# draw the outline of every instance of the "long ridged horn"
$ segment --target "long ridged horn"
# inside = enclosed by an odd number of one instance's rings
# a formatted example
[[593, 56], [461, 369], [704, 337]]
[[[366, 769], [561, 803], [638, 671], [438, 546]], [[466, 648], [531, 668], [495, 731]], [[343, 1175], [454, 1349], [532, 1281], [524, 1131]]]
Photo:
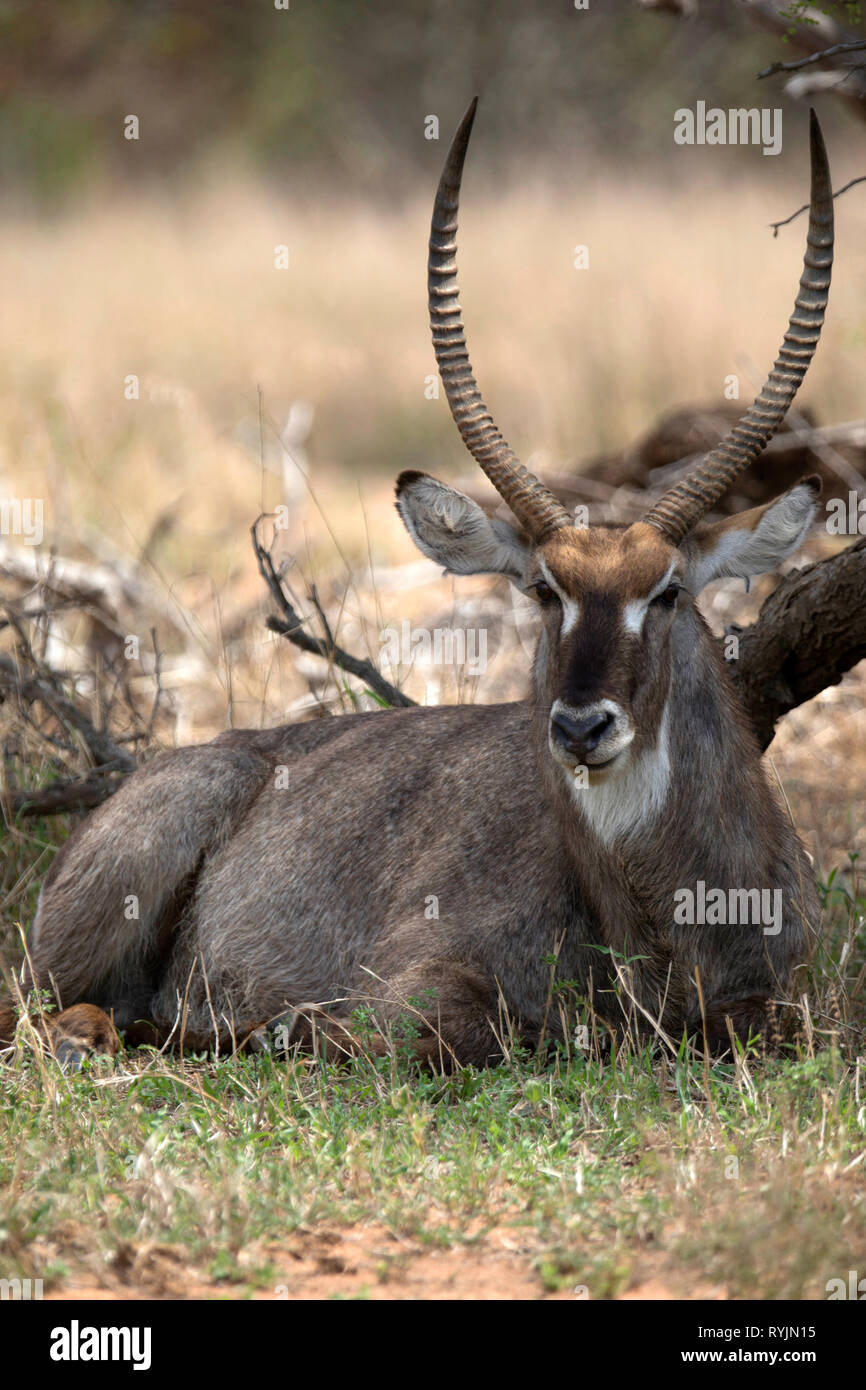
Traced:
[[478, 390], [468, 355], [457, 286], [456, 239], [460, 187], [464, 163], [478, 98], [473, 99], [455, 135], [438, 186], [432, 218], [428, 264], [428, 289], [431, 330], [438, 368], [452, 414], [464, 443], [513, 513], [536, 541], [543, 541], [555, 530], [574, 524], [567, 510], [516, 457], [499, 431]]
[[810, 110], [811, 187], [809, 225], [800, 287], [779, 354], [765, 385], [741, 420], [689, 475], [668, 491], [643, 518], [677, 545], [745, 469], [751, 466], [776, 432], [790, 406], [810, 364], [819, 339], [828, 299], [833, 253], [833, 201], [829, 167], [822, 133], [815, 112]]

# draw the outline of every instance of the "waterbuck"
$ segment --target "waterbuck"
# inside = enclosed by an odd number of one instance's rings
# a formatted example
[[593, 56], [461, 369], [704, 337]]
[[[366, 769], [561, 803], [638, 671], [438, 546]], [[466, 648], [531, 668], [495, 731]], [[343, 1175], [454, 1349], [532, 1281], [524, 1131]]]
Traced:
[[[67, 1051], [113, 1046], [108, 1013], [130, 1041], [169, 1036], [181, 1012], [187, 1043], [204, 1048], [280, 1019], [285, 1041], [307, 1043], [319, 1027], [325, 1047], [352, 1046], [361, 1004], [376, 1046], [405, 1015], [415, 1020], [413, 1050], [431, 1062], [484, 1064], [500, 1053], [504, 1016], [526, 1042], [562, 1032], [558, 1011], [549, 1007], [552, 976], [590, 997], [595, 1016], [614, 1023], [625, 1014], [674, 1042], [686, 1031], [715, 1049], [766, 1025], [818, 923], [818, 907], [808, 860], [767, 779], [757, 744], [695, 599], [708, 581], [769, 571], [801, 545], [815, 514], [818, 484], [807, 478], [766, 505], [709, 525], [701, 520], [740, 473], [754, 462], [785, 416], [817, 345], [829, 294], [834, 208], [825, 148], [814, 112], [811, 119], [811, 202], [805, 263], [793, 314], [767, 384], [730, 434], [634, 525], [582, 528], [510, 451], [480, 396], [469, 361], [455, 282], [458, 197], [475, 102], [456, 132], [435, 198], [428, 266], [429, 304], [436, 358], [451, 411], [465, 444], [512, 512], [516, 524], [490, 518], [465, 495], [421, 472], [403, 472], [397, 483], [398, 512], [420, 550], [453, 574], [500, 574], [538, 602], [539, 631], [530, 697], [518, 703], [382, 711], [260, 731], [228, 731], [204, 746], [177, 749], [144, 766], [79, 827], [56, 857], [43, 885], [22, 985], [53, 989], [64, 1008], [54, 1034]], [[778, 913], [681, 920], [682, 895], [701, 892], [743, 905], [770, 895]], [[0, 1035], [11, 1036], [14, 1013], [7, 999]]]

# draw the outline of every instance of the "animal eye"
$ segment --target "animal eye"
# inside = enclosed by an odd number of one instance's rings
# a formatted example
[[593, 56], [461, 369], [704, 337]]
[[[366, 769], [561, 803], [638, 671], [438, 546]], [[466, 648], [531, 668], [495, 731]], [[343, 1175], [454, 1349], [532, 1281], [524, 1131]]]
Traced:
[[653, 603], [666, 608], [672, 608], [683, 586], [677, 582], [673, 582], [663, 591], [652, 600]]
[[547, 606], [556, 601], [557, 597], [556, 593], [546, 581], [541, 580], [529, 587], [534, 591], [539, 602], [543, 606]]

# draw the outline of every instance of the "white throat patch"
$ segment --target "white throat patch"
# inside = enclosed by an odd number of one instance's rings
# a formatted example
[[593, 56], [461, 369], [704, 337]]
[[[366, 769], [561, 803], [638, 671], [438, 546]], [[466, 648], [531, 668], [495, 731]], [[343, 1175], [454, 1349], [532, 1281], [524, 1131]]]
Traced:
[[602, 782], [583, 786], [576, 784], [573, 778], [569, 778], [572, 796], [599, 840], [607, 846], [636, 834], [655, 819], [663, 808], [669, 792], [671, 769], [668, 718], [669, 703], [666, 703], [660, 724], [656, 744], [635, 757], [629, 756], [621, 769], [614, 765]]

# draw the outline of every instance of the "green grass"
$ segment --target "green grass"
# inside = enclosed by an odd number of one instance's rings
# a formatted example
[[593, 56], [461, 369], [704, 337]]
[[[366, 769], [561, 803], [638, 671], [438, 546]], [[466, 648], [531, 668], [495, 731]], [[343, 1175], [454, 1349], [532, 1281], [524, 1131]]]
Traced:
[[[171, 1056], [144, 1049], [89, 1062], [79, 1074], [65, 1074], [27, 1038], [0, 1070], [0, 1277], [41, 1278], [48, 1295], [105, 1290], [119, 1296], [260, 1297], [543, 1296], [609, 1298], [629, 1291], [683, 1297], [824, 1298], [828, 1279], [866, 1270], [866, 1062], [863, 1058], [864, 899], [853, 855], [848, 870], [823, 882], [825, 930], [801, 984], [802, 1026], [774, 1056], [755, 1046], [714, 1065], [683, 1046], [677, 1056], [629, 1043], [602, 1057], [563, 1046], [540, 1055], [515, 1048], [497, 1069], [440, 1076], [416, 1070], [406, 1059], [411, 1022], [386, 1057], [361, 1055], [340, 1066], [300, 1055]], [[36, 886], [66, 828], [60, 820], [9, 831], [3, 859], [7, 960], [14, 952], [13, 909], [27, 921]]]
[[[491, 1230], [509, 1229], [540, 1294], [585, 1285], [593, 1298], [607, 1297], [648, 1278], [660, 1278], [680, 1296], [717, 1284], [733, 1297], [822, 1297], [827, 1279], [866, 1264], [866, 1204], [861, 1202], [866, 1073], [831, 1047], [811, 1057], [749, 1058], [710, 1067], [685, 1055], [677, 1061], [630, 1049], [606, 1061], [516, 1054], [495, 1070], [442, 1077], [415, 1073], [399, 1057], [357, 1058], [343, 1066], [266, 1055], [179, 1059], [141, 1052], [92, 1063], [82, 1074], [67, 1075], [26, 1049], [0, 1074], [0, 1268], [62, 1288], [68, 1275], [110, 1287], [137, 1252], [148, 1247], [172, 1254], [217, 1296], [271, 1290], [290, 1276], [298, 1236], [359, 1226], [369, 1228], [380, 1283], [394, 1277], [394, 1265], [430, 1251], [484, 1245]], [[363, 1292], [364, 1282], [347, 1273], [345, 1292]]]

